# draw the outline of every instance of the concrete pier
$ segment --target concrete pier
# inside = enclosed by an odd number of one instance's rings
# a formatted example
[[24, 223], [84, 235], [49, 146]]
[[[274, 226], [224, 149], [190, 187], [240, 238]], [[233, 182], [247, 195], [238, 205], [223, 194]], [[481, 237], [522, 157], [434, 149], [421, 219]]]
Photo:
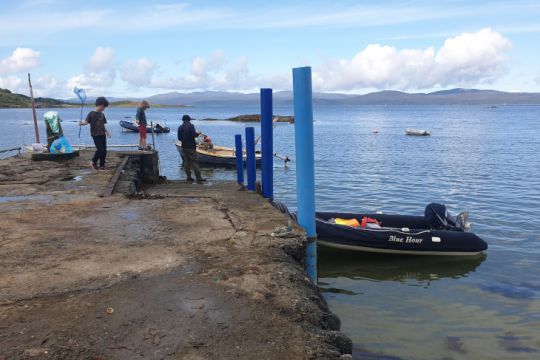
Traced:
[[213, 182], [203, 185], [178, 182], [159, 182], [156, 160], [158, 155], [150, 152], [141, 158], [141, 152], [111, 152], [108, 156], [110, 172], [93, 172], [89, 166], [92, 151], [82, 150], [79, 157], [62, 163], [48, 162], [33, 162], [24, 154], [0, 161], [0, 359], [57, 359], [74, 358], [105, 359], [332, 359], [347, 358], [352, 349], [351, 341], [339, 331], [339, 319], [329, 312], [325, 300], [307, 278], [302, 265], [305, 255], [305, 236], [297, 226], [292, 233], [286, 230], [287, 218], [257, 194], [238, 190], [237, 183]]

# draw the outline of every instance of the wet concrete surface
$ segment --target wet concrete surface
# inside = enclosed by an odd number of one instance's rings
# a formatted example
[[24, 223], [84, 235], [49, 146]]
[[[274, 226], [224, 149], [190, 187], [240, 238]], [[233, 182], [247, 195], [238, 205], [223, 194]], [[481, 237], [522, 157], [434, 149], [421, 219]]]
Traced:
[[330, 313], [318, 289], [310, 284], [302, 268], [304, 237], [300, 229], [295, 227], [296, 237], [275, 236], [287, 223], [287, 218], [258, 195], [238, 190], [236, 184], [208, 182], [204, 185], [169, 182], [141, 188], [141, 192], [127, 196], [120, 191], [135, 188], [129, 177], [138, 172], [127, 169], [111, 197], [98, 197], [113, 176], [115, 166], [121, 163], [121, 158], [112, 152], [109, 156], [111, 172], [90, 172], [87, 165], [92, 152], [81, 151], [81, 157], [65, 163], [31, 162], [25, 155], [0, 161], [0, 225], [2, 232], [0, 243], [0, 359], [135, 359], [285, 359], [338, 358], [351, 350], [351, 341], [339, 332], [339, 319]]

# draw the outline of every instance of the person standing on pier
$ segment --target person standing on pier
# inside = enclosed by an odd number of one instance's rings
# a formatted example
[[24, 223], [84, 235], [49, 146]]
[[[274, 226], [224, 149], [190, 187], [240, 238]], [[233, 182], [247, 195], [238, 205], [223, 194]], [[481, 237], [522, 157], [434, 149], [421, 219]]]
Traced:
[[191, 169], [195, 172], [197, 183], [201, 183], [207, 180], [201, 177], [196, 149], [196, 138], [202, 133], [196, 131], [194, 125], [190, 122], [192, 118], [188, 115], [183, 115], [182, 119], [183, 123], [178, 129], [178, 140], [181, 141], [183, 162], [187, 177], [186, 181], [190, 183], [194, 181], [191, 175]]
[[147, 122], [145, 114], [145, 110], [151, 107], [147, 100], [142, 100], [137, 110], [136, 115], [136, 122], [138, 126], [140, 138], [139, 139], [139, 146], [138, 150], [152, 150], [148, 145], [148, 148], [146, 144], [147, 132]]
[[[108, 100], [104, 97], [98, 97], [95, 102], [95, 110], [88, 113], [86, 119], [80, 122], [80, 125], [85, 125], [90, 124], [90, 132], [96, 147], [96, 151], [92, 159], [91, 167], [94, 171], [101, 170], [107, 170], [105, 166], [105, 161], [107, 152], [106, 137], [111, 137], [110, 134], [105, 127], [107, 121], [103, 112], [109, 104]], [[99, 159], [99, 169], [97, 162]]]

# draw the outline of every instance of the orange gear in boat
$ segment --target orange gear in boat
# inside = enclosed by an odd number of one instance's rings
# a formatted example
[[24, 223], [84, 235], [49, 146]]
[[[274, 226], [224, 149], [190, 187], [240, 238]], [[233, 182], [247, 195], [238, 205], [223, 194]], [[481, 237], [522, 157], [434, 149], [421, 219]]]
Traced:
[[354, 227], [360, 227], [360, 224], [356, 218], [351, 219], [347, 219], [335, 218], [335, 223], [341, 225], [349, 226]]
[[379, 225], [380, 225], [380, 222], [378, 220], [371, 218], [367, 217], [363, 217], [362, 220], [361, 225], [359, 225], [363, 228], [366, 228], [368, 223], [373, 223]]

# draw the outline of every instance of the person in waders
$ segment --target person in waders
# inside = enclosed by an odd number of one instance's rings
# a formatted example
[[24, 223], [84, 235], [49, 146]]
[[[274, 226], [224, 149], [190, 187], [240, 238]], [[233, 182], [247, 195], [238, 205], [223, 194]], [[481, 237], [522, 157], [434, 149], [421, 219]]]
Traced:
[[196, 148], [196, 139], [201, 133], [196, 131], [194, 125], [190, 123], [191, 117], [188, 115], [183, 115], [182, 119], [183, 123], [178, 129], [178, 140], [181, 141], [183, 164], [187, 177], [186, 181], [191, 183], [195, 180], [191, 176], [191, 170], [193, 170], [195, 174], [197, 183], [203, 183], [207, 179], [202, 178], [199, 165]]

